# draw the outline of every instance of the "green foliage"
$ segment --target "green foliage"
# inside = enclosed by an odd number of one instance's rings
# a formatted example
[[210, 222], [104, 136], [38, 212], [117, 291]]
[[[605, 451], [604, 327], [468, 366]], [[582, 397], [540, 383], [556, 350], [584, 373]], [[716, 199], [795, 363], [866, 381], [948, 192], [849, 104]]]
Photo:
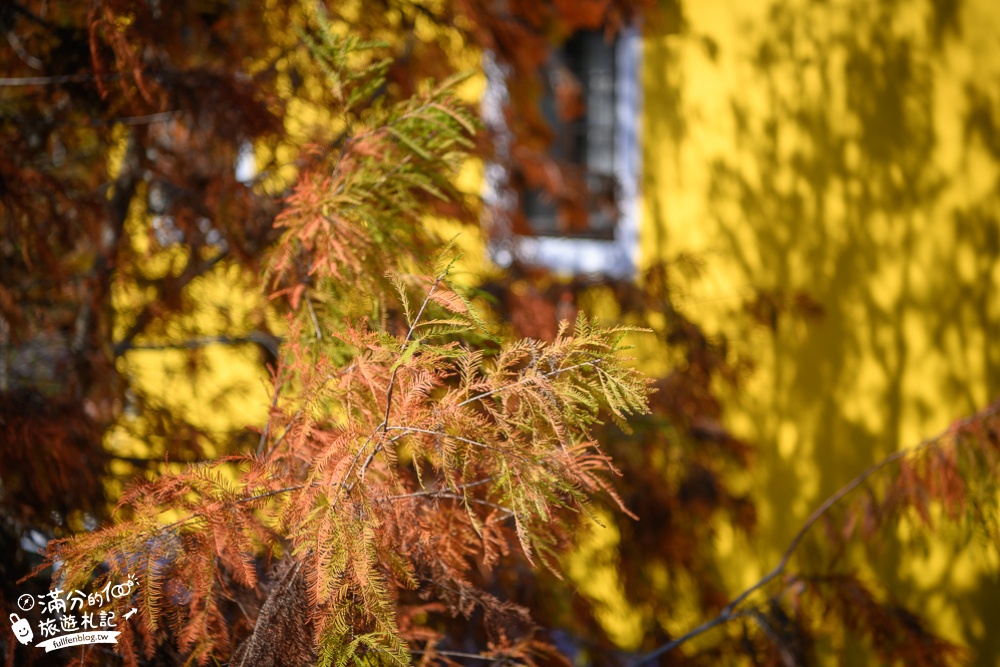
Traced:
[[[379, 45], [322, 31], [309, 44], [328, 77], [333, 94], [332, 103], [339, 106], [345, 130], [335, 151], [322, 153], [297, 184], [276, 224], [286, 230], [270, 265], [269, 277], [290, 283], [276, 293], [290, 295], [294, 309], [308, 296], [307, 286], [319, 289], [326, 304], [356, 298], [359, 292], [379, 302], [391, 293], [384, 279], [385, 271], [412, 267], [432, 245], [420, 222], [429, 211], [428, 198], [447, 201], [458, 198], [452, 180], [457, 168], [468, 155], [478, 123], [471, 111], [456, 99], [454, 88], [464, 77], [453, 77], [438, 85], [429, 84], [416, 96], [391, 106], [369, 98], [384, 85], [385, 62], [378, 61], [359, 72], [351, 68], [352, 55], [365, 54]], [[308, 254], [311, 262], [303, 272], [301, 254]], [[359, 113], [355, 108], [362, 98], [368, 102]]]

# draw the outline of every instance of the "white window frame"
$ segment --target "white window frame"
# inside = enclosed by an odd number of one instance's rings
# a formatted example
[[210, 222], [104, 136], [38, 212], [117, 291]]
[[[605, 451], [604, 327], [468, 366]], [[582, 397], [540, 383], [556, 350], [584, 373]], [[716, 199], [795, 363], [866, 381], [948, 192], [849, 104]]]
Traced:
[[488, 251], [492, 261], [505, 268], [516, 258], [528, 265], [544, 267], [560, 274], [594, 274], [614, 278], [633, 278], [636, 272], [639, 244], [639, 181], [641, 172], [640, 125], [642, 99], [641, 80], [642, 41], [640, 29], [629, 26], [620, 32], [616, 41], [615, 64], [615, 172], [620, 189], [619, 214], [611, 240], [550, 236], [519, 236], [510, 231], [509, 212], [518, 205], [517, 196], [508, 190], [508, 176], [503, 165], [509, 158], [511, 138], [504, 119], [503, 110], [509, 98], [505, 81], [506, 72], [490, 52], [483, 57], [488, 84], [481, 103], [482, 119], [495, 133], [497, 162], [486, 164], [483, 198], [494, 225], [500, 225], [502, 229], [495, 229]]

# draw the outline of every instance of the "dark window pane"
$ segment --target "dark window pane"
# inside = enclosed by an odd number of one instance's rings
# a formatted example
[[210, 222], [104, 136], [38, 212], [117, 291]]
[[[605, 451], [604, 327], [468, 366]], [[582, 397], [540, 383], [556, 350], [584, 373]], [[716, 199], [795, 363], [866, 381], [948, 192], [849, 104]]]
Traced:
[[[587, 30], [574, 34], [553, 57], [546, 79], [546, 89], [541, 103], [543, 115], [557, 133], [550, 152], [555, 159], [572, 163], [582, 168], [589, 196], [587, 206], [589, 212], [587, 229], [570, 231], [560, 229], [558, 222], [558, 208], [549, 194], [538, 191], [526, 192], [523, 201], [524, 211], [535, 233], [541, 235], [559, 235], [612, 238], [616, 216], [615, 147], [615, 44], [606, 40], [604, 32]], [[578, 81], [585, 110], [581, 116], [567, 121], [559, 118], [554, 81], [567, 70]]]

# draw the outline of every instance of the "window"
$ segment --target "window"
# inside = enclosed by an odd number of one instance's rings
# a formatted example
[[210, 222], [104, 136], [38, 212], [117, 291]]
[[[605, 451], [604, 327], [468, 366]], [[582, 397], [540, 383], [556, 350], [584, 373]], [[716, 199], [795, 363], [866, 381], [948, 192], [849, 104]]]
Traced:
[[[488, 167], [485, 197], [496, 218], [517, 205], [529, 221], [534, 237], [502, 232], [491, 248], [494, 261], [505, 266], [516, 256], [525, 263], [544, 266], [561, 273], [596, 273], [616, 277], [633, 276], [638, 235], [638, 175], [639, 171], [638, 120], [640, 112], [639, 77], [640, 36], [635, 28], [621, 31], [613, 43], [606, 40], [603, 31], [579, 31], [554, 53], [546, 72], [546, 93], [541, 101], [543, 114], [556, 133], [551, 150], [553, 158], [576, 166], [588, 190], [585, 228], [566, 232], [558, 222], [558, 205], [547, 194], [537, 190], [523, 193], [518, 202], [503, 192], [508, 181], [506, 172], [499, 164]], [[502, 109], [506, 99], [503, 70], [488, 57], [485, 63], [489, 85], [483, 104], [483, 117], [498, 135], [497, 158], [503, 163], [509, 155], [510, 137], [504, 135]], [[570, 120], [560, 120], [556, 100], [560, 77], [570, 74], [577, 83], [585, 110]]]
[[[543, 116], [556, 133], [550, 152], [555, 159], [578, 166], [589, 195], [586, 224], [583, 229], [568, 232], [561, 230], [558, 220], [558, 207], [546, 193], [536, 190], [525, 193], [523, 208], [532, 229], [537, 235], [612, 238], [617, 215], [615, 209], [615, 44], [606, 40], [602, 31], [588, 30], [578, 32], [553, 54], [544, 77], [545, 93], [541, 103]], [[560, 86], [578, 88], [577, 94], [584, 107], [570, 119], [560, 118], [558, 100]], [[564, 80], [571, 77], [572, 85]]]

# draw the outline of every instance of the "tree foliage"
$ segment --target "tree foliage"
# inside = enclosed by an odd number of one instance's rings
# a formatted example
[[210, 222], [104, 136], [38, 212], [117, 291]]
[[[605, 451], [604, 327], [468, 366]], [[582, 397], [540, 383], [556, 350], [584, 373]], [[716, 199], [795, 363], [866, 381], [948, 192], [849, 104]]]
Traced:
[[[289, 297], [288, 331], [274, 371], [274, 408], [255, 452], [239, 453], [132, 486], [118, 503], [122, 519], [108, 527], [49, 543], [49, 564], [58, 563], [60, 587], [77, 590], [132, 575], [138, 582], [138, 637], [125, 625], [120, 647], [128, 664], [153, 657], [164, 640], [198, 664], [230, 653], [232, 634], [223, 606], [238, 585], [252, 590], [260, 583], [257, 558], [280, 558], [283, 565], [260, 613], [270, 617], [289, 607], [308, 611], [289, 629], [288, 646], [251, 639], [235, 657], [242, 664], [263, 664], [265, 652], [284, 665], [293, 646], [321, 664], [346, 664], [368, 654], [378, 661], [409, 663], [407, 641], [422, 641], [424, 655], [434, 657], [436, 614], [485, 614], [494, 652], [527, 659], [544, 648], [525, 626], [526, 610], [490, 594], [478, 580], [516, 545], [528, 557], [557, 569], [555, 555], [566, 547], [571, 529], [595, 492], [613, 493], [603, 474], [614, 469], [594, 441], [590, 428], [606, 412], [619, 421], [645, 409], [646, 382], [618, 358], [625, 329], [603, 329], [583, 317], [563, 326], [554, 342], [499, 340], [485, 328], [471, 303], [451, 286], [446, 265], [427, 278], [413, 272], [420, 244], [419, 223], [426, 197], [447, 199], [455, 166], [471, 147], [475, 121], [444, 82], [397, 104], [377, 100], [358, 113], [355, 106], [380, 85], [386, 63], [377, 61], [359, 70], [345, 66], [377, 45], [332, 35], [322, 24], [311, 46], [326, 76], [345, 134], [335, 150], [316, 153], [303, 170], [275, 224], [284, 231], [266, 269], [276, 297]], [[316, 319], [312, 298], [351, 300], [369, 300], [366, 319]], [[258, 633], [271, 633], [270, 625], [258, 622]], [[163, 513], [180, 517], [164, 524]]]
[[[753, 501], [737, 481], [753, 466], [753, 449], [723, 428], [719, 383], [739, 387], [748, 370], [721, 339], [708, 336], [675, 306], [674, 279], [685, 259], [651, 268], [637, 283], [564, 283], [521, 267], [473, 292], [457, 286], [451, 258], [423, 223], [427, 213], [472, 217], [452, 178], [463, 159], [488, 151], [475, 114], [456, 95], [459, 38], [467, 48], [491, 49], [510, 67], [511, 170], [522, 187], [537, 187], [560, 170], [544, 152], [551, 134], [537, 110], [538, 68], [554, 45], [578, 28], [619, 28], [647, 3], [393, 3], [357, 15], [350, 6], [237, 3], [10, 3], [0, 10], [0, 22], [11, 30], [2, 90], [0, 335], [5, 357], [0, 398], [3, 598], [16, 599], [15, 581], [29, 570], [24, 536], [50, 537], [47, 572], [62, 589], [98, 587], [131, 574], [139, 580], [136, 621], [124, 627], [120, 649], [127, 664], [471, 664], [560, 664], [580, 653], [593, 664], [810, 664], [859, 637], [883, 663], [951, 664], [967, 657], [853, 566], [852, 543], [878, 544], [881, 530], [907, 520], [932, 530], [944, 518], [992, 536], [999, 423], [993, 408], [868, 470], [816, 511], [770, 575], [732, 599], [713, 543], [723, 522], [751, 540], [757, 523]], [[130, 352], [181, 348], [196, 368], [202, 346], [219, 343], [257, 348], [272, 377], [269, 418], [258, 432], [212, 433], [140, 391], [127, 370]], [[592, 518], [608, 518], [621, 536], [616, 567], [627, 603], [642, 611], [644, 653], [623, 656], [591, 603], [560, 578], [566, 553]], [[258, 288], [271, 298], [209, 332], [184, 319], [196, 309], [190, 288], [216, 272], [231, 269], [240, 287]], [[620, 355], [640, 329], [670, 355], [670, 371], [650, 385]], [[605, 326], [578, 312], [597, 289], [610, 290], [628, 327]], [[771, 321], [785, 310], [813, 311], [807, 297], [774, 293], [747, 304], [753, 316]], [[284, 111], [293, 103], [312, 104], [320, 122], [297, 135]], [[123, 429], [150, 446], [149, 459], [127, 457], [109, 444]], [[247, 144], [258, 149], [259, 175], [240, 181], [234, 167]], [[688, 634], [670, 635], [663, 620], [681, 612], [705, 620]], [[72, 664], [106, 664], [109, 655], [88, 649], [70, 656]], [[5, 661], [45, 661], [7, 642]], [[118, 498], [113, 487], [135, 472], [145, 472]], [[700, 644], [688, 641], [722, 625], [729, 629]]]

